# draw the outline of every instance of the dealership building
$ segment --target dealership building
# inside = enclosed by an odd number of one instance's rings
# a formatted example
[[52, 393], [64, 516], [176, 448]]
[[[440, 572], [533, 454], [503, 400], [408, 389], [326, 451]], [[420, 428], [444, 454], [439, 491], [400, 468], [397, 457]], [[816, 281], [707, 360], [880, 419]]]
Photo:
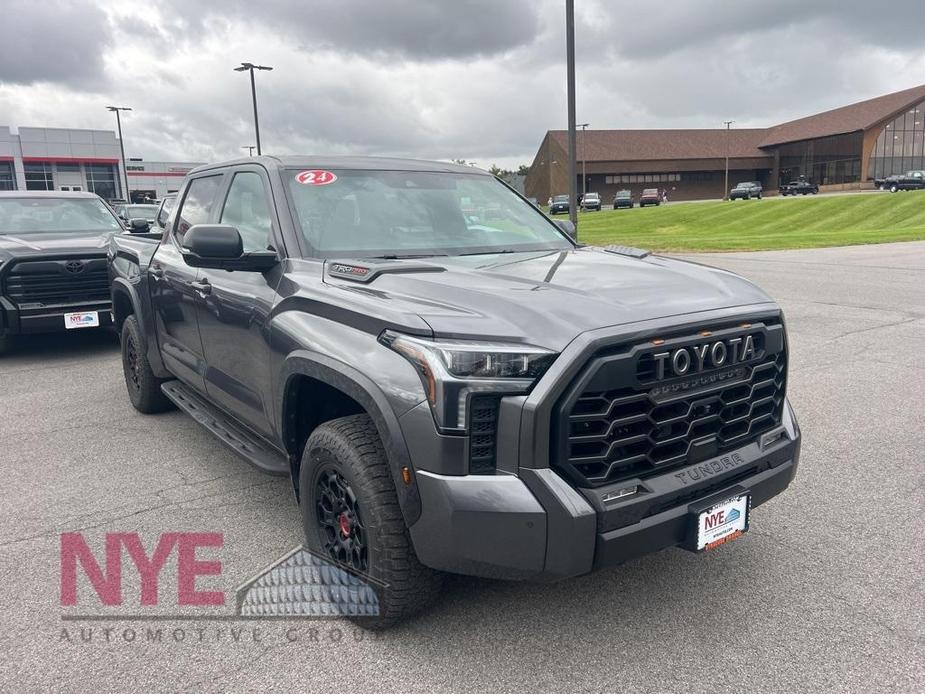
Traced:
[[[0, 190], [50, 190], [94, 192], [106, 199], [126, 199], [119, 141], [114, 131], [98, 130], [21, 127], [14, 133], [9, 126], [0, 126]], [[159, 199], [169, 192], [175, 192], [186, 173], [200, 164], [193, 162], [150, 162], [134, 158], [128, 158], [125, 168], [133, 201], [148, 198]]]
[[[643, 130], [589, 130], [577, 132], [578, 188], [580, 192], [583, 168], [587, 190], [599, 192], [606, 202], [619, 190], [630, 189], [637, 197], [643, 188], [667, 188], [671, 200], [722, 198], [725, 194], [725, 163], [728, 155], [729, 186], [746, 181], [759, 181], [767, 192], [802, 175], [826, 190], [872, 188], [874, 179], [915, 169], [925, 169], [925, 85], [920, 86], [766, 128]], [[568, 193], [567, 131], [548, 131], [533, 161], [525, 183], [525, 195], [545, 202], [549, 196]]]

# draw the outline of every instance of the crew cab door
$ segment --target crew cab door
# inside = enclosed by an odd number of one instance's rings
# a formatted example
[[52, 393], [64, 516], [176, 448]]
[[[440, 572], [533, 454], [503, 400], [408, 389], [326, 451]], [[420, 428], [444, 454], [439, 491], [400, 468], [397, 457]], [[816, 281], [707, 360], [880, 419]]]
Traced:
[[[259, 433], [272, 437], [271, 415], [273, 378], [270, 372], [270, 356], [268, 320], [277, 295], [276, 290], [283, 269], [278, 265], [267, 272], [201, 269], [199, 281], [210, 288], [199, 305], [199, 324], [206, 364], [206, 389], [210, 400]], [[244, 252], [278, 250], [282, 246], [276, 242], [279, 226], [270, 194], [270, 186], [262, 166], [239, 167], [230, 173], [216, 217], [219, 224], [234, 226], [240, 233]]]
[[198, 325], [197, 308], [202, 296], [202, 286], [198, 283], [200, 271], [186, 264], [181, 251], [183, 236], [192, 225], [211, 222], [215, 204], [225, 174], [219, 173], [194, 178], [188, 184], [171, 228], [156, 252], [148, 268], [150, 292], [158, 341], [165, 367], [180, 380], [200, 391], [205, 392], [203, 347]]

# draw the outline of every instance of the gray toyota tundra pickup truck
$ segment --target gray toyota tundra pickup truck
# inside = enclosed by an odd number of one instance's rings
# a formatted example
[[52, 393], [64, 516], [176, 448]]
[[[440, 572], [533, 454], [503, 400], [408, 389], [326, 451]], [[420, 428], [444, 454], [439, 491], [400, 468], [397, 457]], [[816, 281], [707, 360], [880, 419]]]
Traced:
[[492, 175], [465, 166], [393, 159], [265, 156], [200, 167], [186, 177], [163, 234], [113, 237], [109, 253], [112, 297], [129, 397], [136, 409], [149, 414], [176, 405], [262, 471], [291, 476], [309, 549], [375, 581], [381, 614], [367, 625], [385, 627], [435, 598], [443, 571], [506, 579], [554, 580], [580, 575], [675, 545], [698, 552], [720, 546], [748, 531], [752, 509], [784, 490], [795, 476], [800, 451], [800, 432], [786, 396], [788, 350], [783, 312], [763, 291], [735, 274], [626, 247], [588, 247], [572, 241], [568, 222], [555, 223]]
[[0, 355], [21, 335], [101, 328], [111, 325], [111, 310], [106, 254], [110, 236], [123, 232], [123, 227], [107, 204], [98, 195], [84, 192], [26, 191], [2, 191], [0, 195]]

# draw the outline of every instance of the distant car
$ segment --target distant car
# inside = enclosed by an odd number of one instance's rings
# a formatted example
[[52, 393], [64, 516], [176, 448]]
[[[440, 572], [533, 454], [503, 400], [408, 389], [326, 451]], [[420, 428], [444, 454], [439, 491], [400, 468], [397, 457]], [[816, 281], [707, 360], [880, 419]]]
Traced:
[[569, 199], [568, 195], [557, 195], [552, 198], [552, 202], [549, 209], [549, 214], [554, 215], [560, 213], [569, 213]]
[[161, 200], [155, 215], [154, 226], [156, 229], [161, 230], [165, 228], [167, 220], [176, 200], [176, 193], [169, 193]]
[[634, 208], [634, 201], [630, 190], [620, 190], [615, 195], [613, 201], [613, 209], [626, 208]]
[[889, 176], [883, 179], [876, 179], [875, 182], [881, 190], [888, 190], [894, 193], [903, 190], [919, 190], [925, 188], [925, 171], [919, 170], [911, 170], [901, 174]]
[[158, 209], [158, 205], [136, 204], [118, 204], [114, 209], [117, 215], [124, 223], [128, 224], [134, 219], [144, 219], [150, 226], [154, 226]]
[[659, 206], [661, 203], [661, 196], [660, 191], [656, 188], [651, 188], [647, 189], [644, 189], [639, 200], [639, 206], [644, 207], [648, 205], [654, 205]]
[[762, 199], [762, 186], [756, 182], [741, 182], [734, 187], [730, 192], [729, 196], [729, 200], [743, 199], [747, 200], [753, 197], [758, 199]]
[[599, 193], [593, 192], [588, 192], [582, 197], [581, 208], [585, 210], [593, 210], [600, 211], [602, 208], [602, 202]]
[[805, 180], [797, 180], [781, 185], [779, 189], [780, 195], [784, 196], [789, 195], [799, 195], [816, 194], [820, 191], [818, 185]]

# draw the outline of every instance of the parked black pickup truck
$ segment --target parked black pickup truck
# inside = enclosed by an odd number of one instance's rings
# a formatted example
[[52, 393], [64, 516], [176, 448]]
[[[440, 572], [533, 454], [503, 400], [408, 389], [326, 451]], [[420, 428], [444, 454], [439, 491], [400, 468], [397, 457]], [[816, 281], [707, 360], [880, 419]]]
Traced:
[[491, 175], [466, 166], [402, 160], [263, 156], [197, 168], [184, 182], [162, 238], [114, 237], [109, 254], [115, 318], [121, 331], [124, 373], [130, 400], [141, 413], [179, 406], [244, 458], [265, 471], [290, 476], [301, 508], [307, 548], [374, 580], [380, 616], [364, 624], [383, 628], [435, 597], [443, 571], [510, 579], [558, 579], [575, 576], [675, 545], [698, 551], [718, 547], [747, 531], [753, 509], [787, 488], [799, 465], [800, 433], [786, 397], [788, 350], [782, 311], [763, 291], [734, 274], [625, 247], [589, 248], [571, 240], [569, 222], [554, 222]]
[[108, 205], [95, 194], [82, 192], [9, 191], [0, 193], [0, 352], [4, 351], [15, 337], [21, 334], [63, 332], [67, 330], [111, 326], [111, 308], [106, 256], [110, 236], [124, 229]]
[[799, 195], [816, 194], [820, 191], [818, 185], [806, 180], [801, 179], [780, 185], [779, 190], [779, 194], [783, 196], [792, 195]]

